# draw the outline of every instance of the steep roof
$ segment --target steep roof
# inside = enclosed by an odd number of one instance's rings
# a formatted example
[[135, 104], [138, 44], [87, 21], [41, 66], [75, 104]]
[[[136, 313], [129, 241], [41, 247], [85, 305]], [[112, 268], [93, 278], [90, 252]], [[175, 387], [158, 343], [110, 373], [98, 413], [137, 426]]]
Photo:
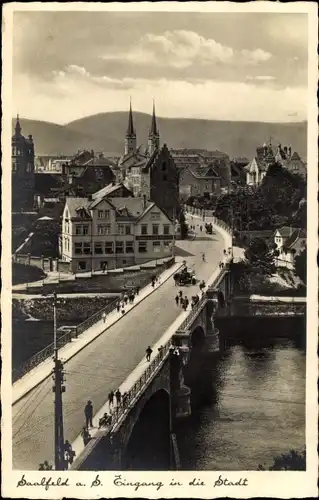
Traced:
[[199, 165], [201, 166], [188, 166], [187, 168], [195, 178], [208, 179], [218, 178], [220, 177], [216, 172], [211, 166]]
[[131, 101], [130, 103], [129, 115], [128, 122], [128, 126], [126, 135], [129, 136], [135, 136], [135, 134], [133, 122], [133, 117], [132, 112]]
[[88, 217], [92, 217], [90, 215], [89, 208], [90, 202], [88, 198], [68, 197], [66, 197], [66, 205], [69, 211], [70, 216], [71, 220], [73, 218], [77, 218], [79, 215], [78, 210], [82, 209], [87, 213]]
[[301, 159], [298, 153], [296, 152], [295, 151], [291, 157], [291, 160], [301, 160]]
[[148, 201], [144, 202], [143, 198], [135, 198], [112, 198], [112, 204], [117, 210], [120, 214], [124, 216], [139, 217], [144, 213], [147, 208], [148, 208], [155, 203]]
[[300, 250], [305, 246], [301, 242], [307, 238], [307, 236], [306, 231], [300, 228], [296, 228], [293, 232], [288, 238], [284, 244], [283, 248], [287, 250], [293, 250], [291, 249]]
[[282, 226], [282, 227], [277, 229], [276, 232], [278, 231], [280, 233], [281, 237], [286, 238], [290, 237], [296, 230], [297, 232], [299, 228], [295, 228], [288, 226]]
[[120, 189], [122, 187], [123, 187], [128, 191], [129, 191], [124, 185], [123, 183], [112, 184], [112, 183], [106, 186], [93, 194], [92, 195], [92, 199], [94, 200], [103, 198], [109, 196], [113, 193]]

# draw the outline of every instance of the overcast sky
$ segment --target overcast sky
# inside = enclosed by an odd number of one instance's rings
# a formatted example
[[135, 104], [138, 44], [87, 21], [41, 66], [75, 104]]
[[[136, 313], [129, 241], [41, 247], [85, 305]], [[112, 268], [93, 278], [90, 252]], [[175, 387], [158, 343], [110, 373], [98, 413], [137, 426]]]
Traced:
[[13, 111], [24, 117], [62, 123], [100, 112], [127, 110], [131, 95], [133, 110], [151, 113], [152, 97], [156, 100], [157, 115], [168, 117], [184, 117], [229, 120], [251, 120], [280, 122], [305, 120], [307, 108], [307, 15], [303, 14], [147, 12], [15, 12], [14, 16], [13, 39]]

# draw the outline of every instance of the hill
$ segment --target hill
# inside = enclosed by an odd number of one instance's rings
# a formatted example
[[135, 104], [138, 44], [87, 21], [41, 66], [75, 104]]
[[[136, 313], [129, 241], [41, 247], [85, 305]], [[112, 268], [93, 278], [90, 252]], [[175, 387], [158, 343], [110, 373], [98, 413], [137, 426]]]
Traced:
[[[178, 148], [198, 148], [217, 149], [227, 153], [230, 157], [241, 156], [251, 157], [255, 154], [256, 146], [267, 141], [272, 137], [272, 142], [275, 146], [279, 141], [283, 145], [292, 145], [292, 149], [298, 151], [302, 157], [306, 159], [307, 129], [307, 122], [291, 123], [276, 123], [221, 121], [178, 118], [164, 118], [158, 117], [158, 123], [162, 143], [166, 142], [169, 147]], [[58, 153], [71, 154], [82, 148], [93, 149], [99, 151], [123, 153], [124, 137], [127, 125], [127, 112], [116, 112], [112, 113], [103, 113], [86, 117], [72, 122], [62, 126], [46, 122], [20, 119], [24, 135], [33, 134], [37, 154], [54, 154]], [[146, 143], [151, 118], [149, 114], [139, 113], [134, 113], [134, 119], [137, 132], [137, 144]]]

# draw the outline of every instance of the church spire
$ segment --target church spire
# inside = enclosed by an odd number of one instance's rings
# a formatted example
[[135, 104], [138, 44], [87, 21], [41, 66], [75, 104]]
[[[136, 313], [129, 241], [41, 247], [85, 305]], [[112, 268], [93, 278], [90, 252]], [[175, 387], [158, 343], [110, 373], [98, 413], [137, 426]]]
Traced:
[[152, 116], [151, 127], [149, 132], [148, 143], [148, 148], [149, 154], [153, 154], [154, 151], [159, 149], [160, 143], [159, 131], [158, 130], [156, 120], [155, 107], [155, 103], [153, 98], [153, 111]]
[[17, 114], [17, 118], [15, 128], [15, 134], [16, 136], [20, 136], [21, 134], [21, 129], [22, 131], [19, 119], [19, 114]]
[[127, 135], [130, 136], [134, 136], [135, 134], [133, 122], [132, 108], [131, 103], [131, 98], [130, 100], [129, 117], [128, 122]]
[[125, 155], [133, 153], [136, 151], [136, 134], [134, 129], [133, 118], [131, 102], [131, 98], [130, 100], [129, 114], [128, 121], [128, 125], [126, 134], [125, 139], [125, 151], [124, 153]]
[[155, 101], [153, 98], [153, 110], [151, 126], [150, 135], [157, 136], [158, 134], [156, 121], [155, 108]]

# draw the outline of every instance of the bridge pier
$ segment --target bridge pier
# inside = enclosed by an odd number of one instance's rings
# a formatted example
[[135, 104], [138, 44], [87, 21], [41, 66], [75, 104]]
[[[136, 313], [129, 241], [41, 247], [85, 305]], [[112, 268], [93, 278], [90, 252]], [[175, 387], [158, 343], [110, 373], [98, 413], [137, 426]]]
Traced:
[[171, 386], [170, 388], [172, 404], [172, 415], [171, 420], [172, 424], [171, 427], [174, 432], [175, 423], [176, 419], [185, 418], [189, 417], [191, 414], [191, 402], [190, 404], [191, 390], [184, 382], [184, 368], [187, 363], [189, 355], [189, 348], [184, 343], [177, 349], [172, 348], [170, 354], [170, 382]]

